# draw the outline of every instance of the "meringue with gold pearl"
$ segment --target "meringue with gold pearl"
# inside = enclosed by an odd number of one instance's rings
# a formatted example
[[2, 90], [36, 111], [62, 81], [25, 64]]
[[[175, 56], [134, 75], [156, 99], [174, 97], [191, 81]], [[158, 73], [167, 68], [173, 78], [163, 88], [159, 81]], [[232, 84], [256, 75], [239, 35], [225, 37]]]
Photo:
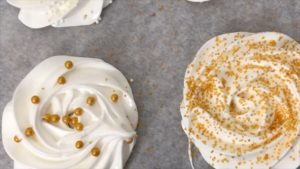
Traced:
[[184, 97], [180, 108], [182, 117], [182, 127], [189, 139], [190, 159], [192, 164], [191, 144], [195, 145], [199, 150], [203, 158], [212, 166], [217, 169], [232, 168], [241, 169], [246, 168], [263, 169], [267, 168], [278, 169], [288, 168], [293, 169], [297, 168], [300, 164], [300, 46], [296, 41], [284, 34], [273, 32], [254, 33], [238, 32], [218, 36], [210, 40], [202, 46], [192, 63], [187, 68], [184, 81]]
[[[47, 59], [38, 65], [23, 79], [14, 92], [12, 100], [8, 103], [4, 111], [2, 121], [2, 138], [5, 150], [15, 163], [14, 168], [42, 169], [74, 169], [123, 168], [132, 151], [136, 141], [136, 129], [138, 122], [138, 115], [131, 89], [126, 79], [121, 72], [114, 67], [99, 59], [61, 56], [55, 56]], [[65, 77], [65, 83], [57, 83], [59, 77]], [[119, 99], [111, 100], [111, 97], [117, 95]]]

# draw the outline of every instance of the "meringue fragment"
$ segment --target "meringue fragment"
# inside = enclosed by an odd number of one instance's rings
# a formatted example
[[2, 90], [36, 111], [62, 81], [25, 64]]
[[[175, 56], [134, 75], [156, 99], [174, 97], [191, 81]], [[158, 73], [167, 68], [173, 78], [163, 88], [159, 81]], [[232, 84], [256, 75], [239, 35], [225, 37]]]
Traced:
[[89, 25], [97, 22], [100, 20], [100, 16], [103, 8], [107, 7], [113, 0], [7, 0], [10, 4], [19, 8], [20, 8], [19, 19], [27, 26], [31, 28], [40, 28], [45, 27], [51, 25], [55, 27], [65, 27], [85, 25]]

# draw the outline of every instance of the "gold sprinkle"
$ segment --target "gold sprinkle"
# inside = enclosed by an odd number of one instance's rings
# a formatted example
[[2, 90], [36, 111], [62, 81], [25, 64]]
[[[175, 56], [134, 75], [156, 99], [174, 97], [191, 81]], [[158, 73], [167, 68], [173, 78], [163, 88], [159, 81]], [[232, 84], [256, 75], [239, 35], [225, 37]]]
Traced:
[[112, 94], [111, 97], [112, 102], [117, 102], [118, 100], [118, 95], [116, 94]]
[[83, 147], [84, 145], [83, 141], [79, 140], [77, 142], [76, 140], [75, 146], [78, 150], [79, 149]]
[[30, 128], [26, 128], [25, 133], [26, 136], [29, 137], [34, 135], [34, 131], [32, 127], [28, 127]]
[[95, 104], [95, 98], [91, 96], [87, 98], [86, 103], [91, 106]]
[[72, 117], [71, 119], [71, 123], [72, 125], [76, 125], [78, 122], [78, 118], [76, 117]]
[[51, 115], [47, 113], [42, 117], [43, 122], [44, 121], [49, 122], [51, 121]]
[[65, 84], [66, 82], [66, 81], [65, 77], [61, 76], [57, 79], [57, 83], [61, 85]]
[[81, 123], [76, 123], [75, 125], [75, 129], [78, 131], [82, 131], [84, 129], [84, 125]]
[[19, 136], [14, 136], [14, 141], [17, 143], [21, 142], [23, 140], [18, 137]]
[[37, 96], [32, 96], [31, 101], [33, 104], [39, 104], [40, 102], [40, 98]]
[[276, 47], [276, 41], [275, 40], [271, 40], [269, 44], [274, 47], [275, 45]]
[[91, 154], [91, 155], [96, 157], [100, 155], [100, 149], [98, 147], [94, 147], [93, 149], [92, 147]]
[[83, 111], [83, 109], [79, 107], [74, 110], [74, 114], [78, 116], [82, 115]]
[[64, 65], [66, 65], [64, 66], [68, 69], [71, 69], [73, 66], [73, 62], [71, 60], [67, 60]]
[[52, 123], [56, 123], [59, 122], [60, 118], [61, 117], [57, 114], [53, 114], [52, 116], [51, 114], [51, 121]]
[[264, 155], [264, 160], [268, 160], [269, 159], [269, 155], [267, 154]]
[[131, 138], [123, 141], [125, 142], [123, 143], [130, 144], [132, 143], [134, 139], [133, 138]]

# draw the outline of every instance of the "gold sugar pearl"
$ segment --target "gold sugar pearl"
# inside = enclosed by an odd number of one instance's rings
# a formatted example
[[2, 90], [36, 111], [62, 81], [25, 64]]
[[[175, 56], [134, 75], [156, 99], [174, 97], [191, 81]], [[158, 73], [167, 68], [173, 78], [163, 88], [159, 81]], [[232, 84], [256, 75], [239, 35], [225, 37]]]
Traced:
[[76, 125], [78, 122], [78, 118], [76, 117], [72, 117], [70, 122], [71, 122], [72, 125]]
[[83, 111], [83, 109], [79, 107], [74, 110], [74, 114], [78, 116], [82, 115]]
[[76, 140], [75, 146], [78, 150], [79, 149], [83, 147], [84, 145], [83, 141], [79, 140], [77, 142]]
[[26, 136], [29, 137], [34, 135], [34, 131], [32, 127], [28, 127], [30, 128], [26, 128], [25, 133]]
[[67, 115], [65, 115], [65, 117], [64, 115], [62, 119], [63, 121], [63, 122], [67, 124], [71, 122], [71, 118]]
[[96, 157], [100, 155], [100, 149], [97, 147], [95, 147], [91, 149], [91, 155]]
[[40, 98], [37, 96], [32, 96], [31, 101], [33, 104], [39, 104], [40, 102]]
[[21, 142], [23, 140], [18, 137], [19, 136], [14, 136], [14, 141], [17, 143]]
[[61, 76], [57, 79], [57, 83], [61, 85], [65, 84], [66, 82], [66, 81], [65, 77]]
[[43, 115], [42, 120], [47, 122], [51, 122], [51, 115], [47, 113]]
[[52, 123], [56, 123], [59, 122], [60, 118], [61, 117], [57, 114], [53, 114], [52, 116], [51, 114], [51, 121]]
[[91, 96], [87, 98], [86, 103], [91, 106], [95, 104], [95, 98]]
[[84, 125], [81, 123], [76, 123], [75, 125], [75, 129], [78, 131], [82, 131], [84, 129]]
[[133, 138], [131, 138], [123, 141], [125, 142], [123, 143], [130, 144], [132, 143], [134, 139]]
[[111, 97], [112, 102], [115, 102], [115, 104], [118, 100], [119, 96], [116, 94], [112, 94]]
[[64, 65], [66, 65], [64, 66], [68, 69], [71, 69], [73, 66], [73, 62], [69, 60], [67, 60]]

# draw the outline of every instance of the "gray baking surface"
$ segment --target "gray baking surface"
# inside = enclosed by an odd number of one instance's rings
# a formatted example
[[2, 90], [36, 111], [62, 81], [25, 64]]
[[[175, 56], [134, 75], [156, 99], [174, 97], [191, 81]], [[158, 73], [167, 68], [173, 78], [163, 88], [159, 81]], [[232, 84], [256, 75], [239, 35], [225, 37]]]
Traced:
[[[138, 141], [125, 168], [132, 169], [191, 169], [188, 158], [187, 139], [180, 125], [181, 118], [179, 108], [182, 97], [183, 78], [187, 66], [193, 59], [197, 51], [206, 41], [215, 36], [223, 33], [241, 31], [259, 32], [264, 31], [278, 31], [289, 35], [299, 41], [300, 37], [300, 0], [214, 0], [202, 4], [188, 2], [184, 0], [117, 0], [105, 10], [102, 16], [103, 20], [96, 25], [68, 28], [55, 28], [49, 27], [37, 30], [33, 30], [26, 27], [17, 19], [18, 9], [7, 4], [5, 0], [0, 0], [0, 113], [4, 109], [5, 105], [11, 98], [14, 90], [23, 77], [36, 65], [47, 57], [58, 55], [65, 55], [100, 58], [120, 69], [128, 79], [133, 78], [132, 88], [139, 111]], [[5, 153], [1, 140], [0, 149], [0, 169], [8, 169], [13, 167], [13, 162]], [[196, 157], [196, 168], [207, 169], [211, 168], [198, 153]]]

